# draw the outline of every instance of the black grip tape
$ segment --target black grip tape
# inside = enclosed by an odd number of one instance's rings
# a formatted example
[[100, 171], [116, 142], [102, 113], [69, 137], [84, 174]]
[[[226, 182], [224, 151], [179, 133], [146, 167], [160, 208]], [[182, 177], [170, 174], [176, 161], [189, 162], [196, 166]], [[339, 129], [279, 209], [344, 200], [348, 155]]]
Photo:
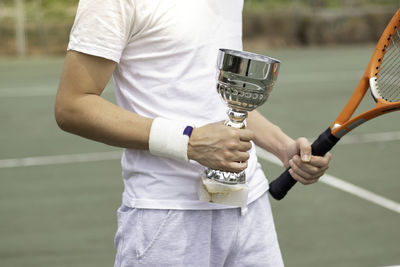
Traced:
[[[282, 173], [279, 177], [270, 183], [269, 187], [269, 191], [271, 195], [274, 199], [279, 200], [283, 199], [289, 190], [295, 185], [297, 181], [291, 176], [288, 169]], [[315, 140], [311, 146], [312, 150], [312, 155], [319, 156], [323, 156], [332, 149], [335, 145], [340, 139], [332, 135], [330, 127]]]

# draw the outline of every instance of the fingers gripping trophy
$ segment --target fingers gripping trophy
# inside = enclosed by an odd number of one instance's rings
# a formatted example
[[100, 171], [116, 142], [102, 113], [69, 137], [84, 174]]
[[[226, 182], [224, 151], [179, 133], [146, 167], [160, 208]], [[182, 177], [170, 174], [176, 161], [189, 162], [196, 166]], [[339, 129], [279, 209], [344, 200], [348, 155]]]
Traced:
[[[261, 105], [267, 100], [271, 92], [273, 86], [277, 78], [280, 61], [270, 57], [243, 51], [239, 51], [226, 49], [220, 49], [217, 62], [218, 72], [217, 91], [229, 108], [228, 115], [225, 125], [241, 129], [245, 127], [245, 120], [249, 112]], [[202, 176], [202, 183], [199, 188], [199, 194], [200, 200], [229, 205], [245, 208], [247, 203], [248, 188], [247, 188], [245, 171], [237, 173], [211, 169], [206, 169]]]

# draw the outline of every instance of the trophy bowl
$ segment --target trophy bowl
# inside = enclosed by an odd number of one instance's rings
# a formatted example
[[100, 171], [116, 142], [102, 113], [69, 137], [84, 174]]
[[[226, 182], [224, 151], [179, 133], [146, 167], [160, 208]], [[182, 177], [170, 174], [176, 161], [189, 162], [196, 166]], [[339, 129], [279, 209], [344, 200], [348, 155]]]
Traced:
[[272, 90], [273, 85], [277, 79], [280, 61], [270, 57], [248, 52], [225, 49], [220, 49], [217, 64], [219, 72], [217, 86], [217, 91], [230, 108], [239, 111], [251, 111], [264, 103], [268, 98]]
[[[226, 125], [237, 128], [245, 128], [245, 121], [248, 112], [253, 110], [267, 101], [273, 86], [277, 79], [280, 62], [279, 60], [266, 56], [248, 52], [226, 49], [220, 49], [219, 51], [217, 64], [218, 72], [217, 91], [229, 108], [228, 113], [229, 118], [225, 123]], [[219, 170], [207, 169], [205, 172], [207, 178], [219, 183], [233, 185], [246, 183], [245, 172], [236, 173], [226, 172]]]

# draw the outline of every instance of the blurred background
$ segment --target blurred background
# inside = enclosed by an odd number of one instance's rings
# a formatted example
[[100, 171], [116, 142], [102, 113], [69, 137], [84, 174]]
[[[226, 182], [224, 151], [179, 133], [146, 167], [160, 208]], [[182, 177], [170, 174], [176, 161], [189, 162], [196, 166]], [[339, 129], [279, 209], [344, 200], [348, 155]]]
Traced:
[[[375, 42], [376, 38], [380, 36], [382, 27], [386, 26], [386, 21], [391, 17], [393, 12], [400, 4], [400, 0], [246, 0], [244, 18], [244, 42], [260, 48], [274, 47], [344, 44], [353, 44], [371, 42]], [[1, 0], [0, 5], [0, 55], [8, 56], [13, 55], [55, 55], [64, 53], [70, 29], [73, 22], [78, 0]]]
[[[0, 267], [27, 266], [83, 266], [112, 266], [115, 254], [113, 240], [116, 229], [116, 210], [121, 203], [122, 183], [120, 161], [121, 150], [65, 133], [58, 129], [53, 116], [54, 100], [78, 0], [0, 0]], [[270, 98], [259, 110], [292, 137], [305, 136], [312, 140], [333, 121], [359, 81], [378, 39], [389, 20], [400, 6], [400, 0], [245, 0], [243, 20], [244, 49], [276, 57], [282, 61], [278, 81]], [[296, 186], [283, 201], [271, 201], [284, 260], [289, 267], [337, 266], [400, 266], [400, 204], [398, 164], [400, 145], [400, 114], [392, 113], [361, 127], [342, 140], [334, 150], [329, 175], [313, 186]], [[270, 154], [259, 152], [259, 159], [268, 178], [273, 180], [283, 169]], [[111, 81], [102, 96], [115, 103]], [[372, 103], [361, 103], [365, 107]]]

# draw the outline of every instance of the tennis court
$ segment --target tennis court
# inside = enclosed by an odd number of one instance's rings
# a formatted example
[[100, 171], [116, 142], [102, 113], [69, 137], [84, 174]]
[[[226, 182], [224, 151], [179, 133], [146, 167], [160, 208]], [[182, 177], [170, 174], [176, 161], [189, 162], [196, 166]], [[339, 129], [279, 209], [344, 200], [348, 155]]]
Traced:
[[[68, 134], [59, 130], [53, 118], [53, 104], [63, 59], [54, 57], [24, 60], [1, 58], [0, 64], [0, 266], [53, 266], [112, 266], [114, 259], [113, 239], [116, 229], [116, 210], [120, 205], [122, 189], [121, 171], [119, 161], [120, 149], [109, 147]], [[297, 185], [283, 201], [272, 200], [276, 224], [284, 259], [288, 267], [317, 266], [381, 266], [400, 265], [400, 177], [398, 171], [400, 144], [400, 113], [392, 113], [362, 126], [346, 137], [334, 148], [331, 166], [324, 181], [312, 186]], [[259, 110], [293, 137], [305, 136], [311, 139], [327, 128], [337, 115], [357, 84], [374, 48], [370, 46], [341, 47], [262, 51], [257, 51], [280, 59], [282, 63], [278, 81], [270, 98]], [[271, 180], [281, 173], [282, 167], [275, 164], [268, 154], [260, 151], [260, 160], [267, 175]], [[103, 95], [114, 102], [111, 84]], [[352, 185], [340, 183], [346, 181]]]

